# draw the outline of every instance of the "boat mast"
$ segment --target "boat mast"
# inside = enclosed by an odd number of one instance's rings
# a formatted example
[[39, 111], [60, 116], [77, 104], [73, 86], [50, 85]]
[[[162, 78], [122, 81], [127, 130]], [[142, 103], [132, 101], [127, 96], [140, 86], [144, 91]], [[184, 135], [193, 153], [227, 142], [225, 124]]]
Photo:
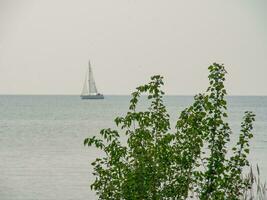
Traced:
[[90, 74], [92, 73], [91, 70], [92, 72], [91, 67], [90, 61], [89, 59], [89, 64], [88, 77], [88, 87], [89, 85], [88, 90], [89, 95], [91, 93], [90, 89], [92, 88], [90, 88], [91, 80]]
[[88, 80], [89, 76], [87, 75], [89, 75], [87, 70], [86, 69], [85, 77], [82, 89], [81, 95], [88, 95], [89, 93], [89, 89]]
[[92, 68], [91, 69], [90, 59], [89, 62], [89, 69], [88, 80], [89, 90], [89, 94], [96, 94], [98, 93], [97, 90], [95, 82], [93, 75]]

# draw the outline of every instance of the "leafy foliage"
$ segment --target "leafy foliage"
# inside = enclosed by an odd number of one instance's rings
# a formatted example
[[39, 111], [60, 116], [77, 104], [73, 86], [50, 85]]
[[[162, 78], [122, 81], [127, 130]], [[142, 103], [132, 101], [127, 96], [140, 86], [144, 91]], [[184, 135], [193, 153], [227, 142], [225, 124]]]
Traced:
[[[177, 121], [175, 131], [171, 130], [169, 115], [163, 103], [164, 92], [160, 89], [163, 84], [163, 77], [158, 75], [152, 77], [149, 83], [139, 87], [132, 94], [128, 113], [123, 117], [116, 117], [115, 122], [119, 130], [104, 129], [100, 132], [102, 139], [94, 137], [85, 139], [84, 144], [89, 146], [93, 145], [106, 153], [103, 158], [97, 158], [92, 164], [96, 178], [91, 188], [96, 191], [99, 199], [154, 199], [187, 199], [192, 197], [203, 200], [214, 199], [218, 200], [223, 199], [240, 199], [243, 192], [248, 190], [252, 183], [251, 179], [243, 176], [243, 168], [249, 165], [247, 158], [249, 151], [249, 141], [252, 137], [252, 125], [255, 115], [250, 112], [245, 112], [237, 144], [232, 148], [232, 152], [228, 153], [227, 144], [230, 140], [231, 130], [226, 120], [227, 116], [227, 103], [225, 99], [226, 91], [224, 87], [225, 76], [226, 72], [224, 66], [215, 63], [209, 67], [209, 86], [205, 94], [195, 95], [193, 104], [182, 111]], [[141, 94], [147, 94], [147, 98], [151, 103], [146, 111], [136, 111]], [[125, 144], [120, 140], [123, 133], [128, 140]]]

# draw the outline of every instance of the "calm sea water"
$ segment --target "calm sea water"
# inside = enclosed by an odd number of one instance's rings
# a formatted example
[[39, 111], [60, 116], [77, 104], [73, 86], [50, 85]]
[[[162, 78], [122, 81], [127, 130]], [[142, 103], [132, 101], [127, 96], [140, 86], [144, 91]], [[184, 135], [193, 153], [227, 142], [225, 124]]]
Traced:
[[[105, 100], [80, 100], [79, 96], [1, 96], [0, 97], [0, 199], [3, 200], [64, 200], [71, 199], [75, 200], [96, 199], [94, 192], [90, 191], [90, 184], [94, 179], [91, 174], [90, 162], [100, 154], [95, 149], [83, 147], [83, 138], [97, 134], [101, 128], [114, 127], [113, 119], [119, 115], [124, 115], [127, 110], [129, 103], [129, 96], [107, 96]], [[237, 135], [239, 129], [243, 113], [247, 110], [254, 111], [257, 116], [254, 131], [255, 137], [252, 139], [250, 160], [255, 164], [259, 164], [263, 179], [267, 180], [267, 97], [229, 97], [229, 120], [232, 128]], [[191, 103], [193, 98], [189, 96], [169, 96], [165, 98], [165, 102], [170, 113], [173, 124], [178, 115], [181, 110]], [[145, 102], [140, 108], [145, 108]]]

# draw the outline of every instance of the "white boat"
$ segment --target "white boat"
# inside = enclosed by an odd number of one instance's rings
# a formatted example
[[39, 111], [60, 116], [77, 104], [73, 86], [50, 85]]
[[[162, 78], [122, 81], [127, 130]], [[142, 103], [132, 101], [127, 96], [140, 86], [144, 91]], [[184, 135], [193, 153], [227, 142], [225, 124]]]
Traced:
[[91, 67], [90, 60], [89, 63], [88, 71], [86, 71], [86, 75], [82, 91], [81, 96], [80, 94], [81, 99], [104, 99], [104, 95], [99, 93], [97, 90], [95, 81], [93, 75], [92, 69]]

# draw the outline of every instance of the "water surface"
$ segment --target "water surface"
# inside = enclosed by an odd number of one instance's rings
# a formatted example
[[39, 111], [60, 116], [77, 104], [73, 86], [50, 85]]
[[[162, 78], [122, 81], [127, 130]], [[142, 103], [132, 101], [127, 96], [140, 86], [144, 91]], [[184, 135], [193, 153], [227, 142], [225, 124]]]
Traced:
[[[91, 173], [90, 162], [100, 154], [96, 149], [83, 147], [83, 138], [97, 134], [101, 128], [114, 127], [113, 119], [119, 115], [124, 115], [127, 110], [129, 103], [129, 96], [108, 96], [103, 100], [80, 100], [79, 96], [8, 96], [2, 95], [0, 98], [0, 199], [7, 200], [64, 200], [71, 199], [75, 200], [96, 199], [94, 192], [90, 191], [90, 184], [93, 180]], [[248, 110], [252, 111], [257, 115], [254, 132], [255, 136], [252, 141], [250, 160], [254, 163], [259, 163], [262, 174], [262, 179], [267, 179], [267, 161], [266, 157], [267, 151], [267, 97], [229, 97], [229, 121], [236, 135], [240, 128], [240, 124], [244, 111]], [[168, 96], [164, 99], [171, 116], [172, 124], [174, 125], [179, 112], [192, 102], [193, 97], [189, 96]], [[145, 108], [145, 103], [138, 108]]]

